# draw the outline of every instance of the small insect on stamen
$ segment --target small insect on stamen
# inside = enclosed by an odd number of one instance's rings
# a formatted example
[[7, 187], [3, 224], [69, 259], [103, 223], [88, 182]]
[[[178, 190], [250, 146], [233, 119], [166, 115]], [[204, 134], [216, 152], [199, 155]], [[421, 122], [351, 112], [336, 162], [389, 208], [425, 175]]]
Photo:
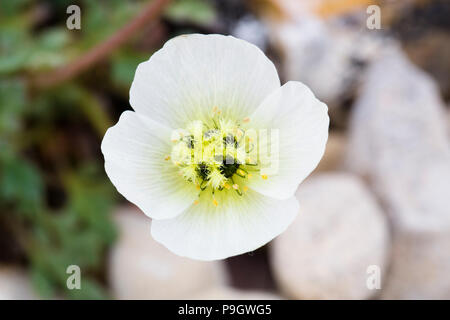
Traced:
[[237, 184], [233, 184], [232, 188], [233, 187], [236, 191], [237, 190], [239, 189], [239, 185]]
[[265, 174], [264, 174], [260, 176], [263, 178], [261, 179], [267, 180], [268, 178], [269, 177]]

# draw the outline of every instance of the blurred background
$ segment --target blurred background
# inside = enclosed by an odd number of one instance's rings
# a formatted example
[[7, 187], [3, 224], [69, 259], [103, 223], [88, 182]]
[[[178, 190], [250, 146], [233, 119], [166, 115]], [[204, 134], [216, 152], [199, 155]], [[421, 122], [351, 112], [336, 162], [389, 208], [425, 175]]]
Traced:
[[[129, 1], [17, 0], [0, 2], [0, 299], [160, 299], [181, 298], [264, 299], [450, 299], [450, 19], [450, 2], [446, 0], [365, 1], [361, 0], [174, 0]], [[128, 92], [137, 66], [173, 36], [192, 32], [230, 34], [254, 43], [274, 61], [282, 81], [297, 80], [306, 83], [319, 98], [328, 104], [331, 121], [327, 151], [318, 168], [299, 188], [300, 214], [294, 224], [274, 241], [254, 252], [216, 262], [200, 262], [178, 257], [153, 241], [150, 235], [150, 220], [117, 193], [104, 172], [100, 143], [106, 129], [116, 123], [121, 113], [130, 109]], [[69, 289], [67, 268], [73, 264], [81, 268], [81, 289]], [[74, 11], [65, 11], [73, 3], [80, 8], [80, 29], [68, 29], [66, 22]]]

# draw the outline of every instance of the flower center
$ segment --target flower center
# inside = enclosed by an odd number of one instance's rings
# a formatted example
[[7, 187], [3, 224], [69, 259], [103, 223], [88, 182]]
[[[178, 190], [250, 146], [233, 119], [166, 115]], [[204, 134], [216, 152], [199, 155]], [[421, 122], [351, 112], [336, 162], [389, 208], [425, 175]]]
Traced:
[[166, 161], [171, 159], [173, 164], [179, 168], [179, 173], [188, 181], [194, 183], [199, 191], [199, 197], [202, 192], [211, 192], [214, 205], [218, 205], [214, 196], [215, 192], [234, 189], [240, 197], [248, 190], [246, 183], [252, 176], [252, 172], [259, 172], [254, 139], [248, 134], [249, 130], [244, 130], [242, 125], [250, 121], [247, 117], [242, 121], [234, 121], [222, 118], [213, 108], [214, 115], [209, 124], [199, 120], [190, 122], [185, 129], [175, 130], [172, 136], [173, 145], [171, 155], [166, 157]]

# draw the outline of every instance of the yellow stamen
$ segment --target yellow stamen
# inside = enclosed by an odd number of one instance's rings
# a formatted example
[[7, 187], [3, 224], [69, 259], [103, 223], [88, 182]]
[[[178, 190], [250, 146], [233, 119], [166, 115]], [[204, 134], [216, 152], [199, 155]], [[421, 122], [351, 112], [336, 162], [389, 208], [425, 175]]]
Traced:
[[163, 159], [167, 161], [170, 160], [170, 156], [167, 156]]
[[227, 183], [225, 183], [224, 186], [226, 189], [230, 189], [230, 185]]
[[246, 186], [243, 187], [244, 192], [247, 192], [248, 191], [248, 187]]
[[217, 203], [216, 199], [213, 199], [213, 203], [215, 207], [216, 206], [217, 208], [218, 204], [218, 201]]
[[198, 190], [200, 190], [200, 185], [198, 183], [196, 186], [197, 191]]
[[263, 178], [261, 179], [267, 180], [268, 178], [269, 177], [265, 174], [264, 174], [260, 176]]
[[245, 176], [246, 173], [244, 173], [246, 172], [241, 169], [238, 169], [237, 172], [239, 175], [244, 176]]

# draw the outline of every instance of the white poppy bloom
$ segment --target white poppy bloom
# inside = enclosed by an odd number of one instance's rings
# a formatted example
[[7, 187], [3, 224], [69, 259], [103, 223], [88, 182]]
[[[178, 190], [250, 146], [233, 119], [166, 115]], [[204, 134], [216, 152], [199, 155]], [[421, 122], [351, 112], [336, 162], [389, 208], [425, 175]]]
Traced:
[[329, 118], [326, 105], [318, 100], [306, 86], [299, 82], [289, 82], [282, 86], [273, 63], [254, 45], [230, 36], [193, 34], [177, 37], [169, 41], [147, 61], [138, 66], [130, 91], [130, 103], [134, 110], [124, 112], [116, 125], [107, 131], [102, 143], [106, 172], [117, 190], [152, 219], [151, 232], [153, 238], [178, 255], [201, 260], [222, 259], [257, 249], [284, 231], [297, 216], [299, 205], [294, 194], [300, 182], [312, 172], [323, 155], [328, 135]]

